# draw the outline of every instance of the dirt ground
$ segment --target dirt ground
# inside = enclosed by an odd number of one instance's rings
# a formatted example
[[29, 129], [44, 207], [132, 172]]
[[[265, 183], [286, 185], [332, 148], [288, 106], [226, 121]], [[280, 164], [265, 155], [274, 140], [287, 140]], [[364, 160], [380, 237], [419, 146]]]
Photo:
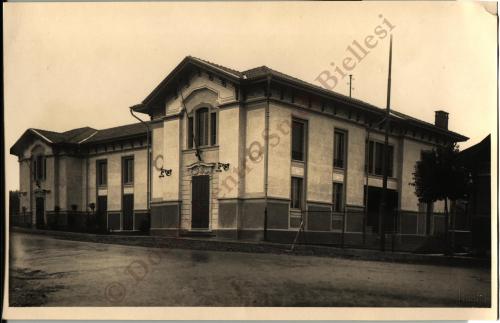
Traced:
[[421, 265], [303, 256], [210, 251], [163, 249], [58, 240], [49, 237], [18, 233], [11, 233], [9, 302], [11, 306], [319, 306], [462, 307], [488, 307], [490, 303], [490, 269]]

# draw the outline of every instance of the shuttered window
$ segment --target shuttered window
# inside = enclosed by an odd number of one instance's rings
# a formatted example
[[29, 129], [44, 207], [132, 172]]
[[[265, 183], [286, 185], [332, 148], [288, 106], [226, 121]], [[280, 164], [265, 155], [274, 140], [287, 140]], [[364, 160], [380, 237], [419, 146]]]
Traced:
[[213, 146], [217, 145], [217, 125], [217, 112], [213, 112], [206, 107], [196, 109], [193, 115], [188, 117], [187, 132], [187, 145], [188, 149], [192, 149], [195, 145], [197, 147], [208, 146]]
[[292, 160], [300, 161], [304, 161], [305, 155], [305, 123], [301, 121], [297, 120], [293, 120], [292, 125]]
[[[370, 141], [369, 143], [368, 156], [368, 170], [369, 174], [383, 176], [383, 162], [384, 144], [382, 143]], [[389, 177], [393, 177], [394, 154], [394, 150], [393, 146], [389, 145], [388, 148], [388, 154], [387, 173]]]
[[204, 146], [208, 145], [209, 123], [209, 119], [208, 108], [201, 108], [196, 111], [196, 141], [198, 146]]
[[97, 161], [97, 174], [98, 186], [106, 186], [107, 184], [107, 161], [105, 160], [101, 160]]
[[45, 180], [46, 178], [46, 171], [47, 173], [46, 166], [46, 160], [45, 156], [41, 155], [38, 155], [34, 157], [33, 162], [33, 178], [35, 181], [40, 180]]
[[134, 158], [132, 157], [125, 157], [123, 160], [122, 169], [123, 167], [123, 183], [126, 184], [133, 184], [134, 180]]
[[217, 115], [214, 111], [213, 113], [212, 111], [210, 119], [211, 125], [210, 124], [211, 140], [211, 145], [216, 145], [217, 141]]
[[345, 164], [346, 154], [346, 136], [345, 132], [337, 130], [335, 130], [334, 135], [334, 167], [339, 168], [344, 168]]

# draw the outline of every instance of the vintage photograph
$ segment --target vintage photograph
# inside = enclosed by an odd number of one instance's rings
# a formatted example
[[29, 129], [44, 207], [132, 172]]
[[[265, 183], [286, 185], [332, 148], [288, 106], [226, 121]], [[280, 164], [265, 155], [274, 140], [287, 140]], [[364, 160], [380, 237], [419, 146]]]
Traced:
[[461, 2], [283, 2], [4, 3], [4, 98], [8, 249], [6, 255], [5, 318], [65, 318], [89, 318], [89, 312], [131, 319], [126, 313], [158, 313], [160, 318], [172, 318], [174, 308], [202, 319], [215, 318], [202, 311], [218, 309], [218, 317], [263, 318], [251, 314], [263, 307], [270, 319], [301, 312], [301, 319], [322, 318], [360, 318], [364, 310], [374, 309], [372, 318], [402, 311], [399, 317], [429, 319], [441, 308], [446, 318], [493, 319], [497, 316], [497, 3]]

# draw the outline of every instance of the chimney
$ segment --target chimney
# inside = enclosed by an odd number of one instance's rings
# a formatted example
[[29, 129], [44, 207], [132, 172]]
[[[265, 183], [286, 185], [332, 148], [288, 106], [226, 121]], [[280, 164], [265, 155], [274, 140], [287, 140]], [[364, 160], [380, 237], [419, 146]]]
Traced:
[[448, 130], [448, 115], [450, 115], [446, 112], [441, 110], [437, 111], [435, 111], [435, 126], [436, 126], [443, 129]]

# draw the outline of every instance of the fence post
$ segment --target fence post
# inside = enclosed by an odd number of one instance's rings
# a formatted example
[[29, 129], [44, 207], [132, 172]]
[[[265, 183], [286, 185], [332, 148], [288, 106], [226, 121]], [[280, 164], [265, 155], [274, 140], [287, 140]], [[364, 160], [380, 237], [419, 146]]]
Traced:
[[341, 248], [344, 248], [345, 238], [345, 233], [346, 225], [345, 227], [346, 217], [346, 209], [344, 206], [343, 215], [342, 225], [341, 242]]

